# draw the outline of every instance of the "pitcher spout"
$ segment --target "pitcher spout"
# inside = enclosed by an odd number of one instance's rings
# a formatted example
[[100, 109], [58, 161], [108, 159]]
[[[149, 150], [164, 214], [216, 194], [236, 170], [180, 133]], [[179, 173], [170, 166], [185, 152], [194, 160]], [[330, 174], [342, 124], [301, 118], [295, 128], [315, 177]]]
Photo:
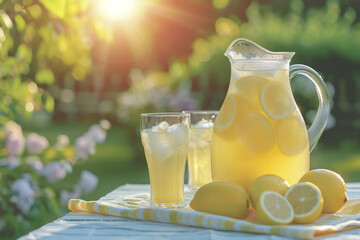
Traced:
[[285, 61], [290, 62], [291, 58], [294, 56], [295, 52], [273, 52], [266, 49], [252, 41], [244, 38], [238, 38], [232, 42], [226, 51], [224, 55], [228, 57], [231, 62], [245, 61], [254, 60], [262, 60], [267, 61], [265, 60], [278, 61]]

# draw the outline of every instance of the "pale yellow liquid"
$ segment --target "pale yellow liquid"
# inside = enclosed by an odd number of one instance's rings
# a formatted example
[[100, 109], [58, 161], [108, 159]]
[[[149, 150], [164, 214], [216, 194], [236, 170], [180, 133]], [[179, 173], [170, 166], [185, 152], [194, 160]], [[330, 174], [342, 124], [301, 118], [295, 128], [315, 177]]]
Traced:
[[196, 187], [199, 187], [208, 183], [212, 182], [211, 169], [211, 138], [212, 128], [196, 128], [192, 127], [191, 132], [192, 137], [189, 145], [188, 154], [188, 159], [189, 181], [189, 185]]
[[[241, 185], [247, 189], [256, 178], [265, 174], [276, 174], [288, 181], [290, 185], [298, 182], [301, 176], [309, 170], [309, 147], [307, 131], [304, 122], [292, 96], [287, 69], [282, 69], [275, 71], [241, 71], [241, 76], [236, 76], [236, 80], [232, 78], [227, 96], [215, 122], [212, 138], [212, 176], [214, 181], [222, 181], [235, 183]], [[261, 94], [264, 88], [273, 83], [277, 83], [291, 96], [291, 100], [285, 104], [287, 108], [292, 107], [294, 111], [290, 114], [280, 119], [276, 119], [270, 116], [263, 108], [261, 102]], [[254, 76], [254, 84], [249, 83], [243, 84], [238, 81], [247, 80], [250, 78], [245, 76]], [[232, 119], [231, 125], [224, 127], [224, 119]], [[235, 114], [231, 115], [232, 105], [235, 105]], [[259, 81], [256, 80], [257, 76], [262, 76]]]
[[[188, 143], [187, 141], [180, 145], [176, 145], [171, 142], [173, 138], [172, 133], [142, 132], [142, 139], [150, 177], [151, 195], [151, 200], [153, 203], [166, 204], [183, 202], [184, 180], [184, 176]], [[150, 141], [152, 139], [160, 139], [167, 143], [167, 145], [161, 146], [161, 142], [158, 146], [154, 146]], [[155, 134], [157, 138], [151, 137]]]

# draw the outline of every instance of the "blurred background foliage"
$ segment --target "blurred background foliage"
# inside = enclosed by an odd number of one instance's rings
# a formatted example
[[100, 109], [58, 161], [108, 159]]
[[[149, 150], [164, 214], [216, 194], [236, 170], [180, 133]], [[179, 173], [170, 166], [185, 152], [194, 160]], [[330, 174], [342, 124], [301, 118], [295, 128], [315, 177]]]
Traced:
[[9, 1], [0, 1], [0, 66], [1, 88], [0, 97], [4, 100], [1, 105], [0, 120], [3, 124], [7, 119], [17, 119], [26, 116], [33, 112], [44, 110], [50, 113], [54, 110], [54, 98], [48, 91], [48, 87], [56, 83], [57, 79], [69, 77], [78, 80], [84, 79], [91, 66], [90, 50], [92, 45], [88, 33], [96, 33], [94, 23], [89, 16], [81, 15], [88, 7], [88, 1], [50, 1], [46, 0], [32, 1], [11, 0]]
[[[24, 149], [24, 140], [21, 129], [10, 134], [13, 138], [11, 145], [8, 130], [2, 128], [6, 123], [12, 120], [30, 126], [26, 133], [36, 131], [33, 127], [40, 126], [51, 127], [48, 125], [55, 107], [55, 98], [49, 91], [49, 86], [56, 85], [57, 79], [70, 77], [77, 80], [81, 80], [85, 78], [91, 67], [92, 62], [90, 52], [92, 45], [91, 36], [106, 36], [108, 30], [96, 23], [90, 15], [85, 14], [88, 9], [89, 1], [9, 0], [0, 2], [0, 131], [0, 238], [5, 239], [18, 237], [60, 216], [65, 211], [65, 205], [60, 207], [61, 191], [72, 189], [79, 180], [80, 176], [72, 184], [49, 182], [27, 162], [31, 157], [36, 158], [32, 152], [20, 150], [14, 156], [10, 148]], [[66, 174], [61, 167], [66, 157], [60, 154], [43, 154], [38, 164], [41, 168], [50, 170], [52, 174]], [[51, 139], [52, 147], [56, 143], [56, 139], [61, 132], [57, 132]], [[81, 131], [77, 135], [73, 135], [73, 141], [82, 135]], [[36, 135], [40, 139], [48, 144], [46, 139]], [[45, 153], [55, 153], [53, 148]], [[74, 157], [70, 160], [75, 164]], [[55, 166], [55, 171], [49, 169]], [[53, 165], [49, 167], [51, 160]]]
[[[109, 131], [107, 143], [99, 147], [97, 157], [91, 157], [89, 161], [74, 167], [73, 173], [64, 184], [70, 185], [78, 179], [81, 169], [87, 168], [99, 177], [99, 186], [95, 192], [82, 197], [86, 199], [96, 199], [123, 183], [144, 183], [149, 181], [139, 134], [139, 114], [143, 112], [188, 110], [193, 109], [215, 110], [220, 108], [228, 87], [230, 76], [230, 63], [223, 54], [233, 40], [240, 37], [248, 38], [273, 51], [292, 51], [297, 52], [290, 64], [301, 63], [310, 66], [319, 72], [325, 80], [332, 99], [332, 108], [328, 126], [312, 155], [312, 168], [329, 168], [341, 173], [347, 181], [360, 181], [357, 173], [360, 169], [360, 46], [360, 2], [356, 0], [292, 0], [288, 1], [276, 0], [211, 0], [150, 0], [133, 0], [133, 11], [124, 12], [124, 7], [112, 0], [0, 0], [0, 124], [12, 119], [22, 123], [25, 132], [34, 130], [54, 141], [59, 133], [68, 134], [71, 139], [76, 138], [95, 121], [107, 117], [114, 127]], [[292, 83], [294, 94], [307, 123], [311, 122], [317, 107], [316, 94], [311, 84], [299, 79]], [[33, 228], [44, 222], [38, 222]]]

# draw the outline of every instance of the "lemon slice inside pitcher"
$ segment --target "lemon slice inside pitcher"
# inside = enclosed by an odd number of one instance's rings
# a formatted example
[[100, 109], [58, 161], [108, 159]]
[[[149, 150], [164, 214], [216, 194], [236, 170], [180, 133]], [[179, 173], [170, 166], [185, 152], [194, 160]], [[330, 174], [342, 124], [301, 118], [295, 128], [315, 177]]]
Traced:
[[244, 76], [246, 77], [239, 78], [234, 84], [236, 91], [246, 99], [252, 102], [258, 102], [259, 97], [262, 89], [265, 84], [268, 80], [267, 78], [260, 76]]
[[292, 98], [290, 95], [282, 85], [278, 83], [272, 83], [265, 86], [262, 91], [260, 97], [260, 102], [263, 109], [266, 114], [272, 118], [277, 119], [281, 119], [286, 117], [293, 113], [295, 109]]
[[236, 111], [236, 102], [233, 96], [232, 95], [228, 95], [225, 99], [220, 111], [216, 119], [214, 128], [222, 130], [223, 129], [227, 129], [232, 123], [234, 119]]
[[294, 155], [298, 153], [304, 149], [307, 143], [308, 139], [307, 132], [304, 124], [298, 116], [294, 115], [280, 121], [277, 128], [277, 133], [278, 143], [281, 151], [287, 155]]

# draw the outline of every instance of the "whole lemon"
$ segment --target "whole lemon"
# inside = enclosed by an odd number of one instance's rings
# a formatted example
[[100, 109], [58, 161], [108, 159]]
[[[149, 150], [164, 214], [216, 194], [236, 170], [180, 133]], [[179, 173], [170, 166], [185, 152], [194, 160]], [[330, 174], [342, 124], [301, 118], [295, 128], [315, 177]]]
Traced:
[[344, 181], [342, 177], [338, 174], [330, 170], [324, 169], [315, 169], [317, 170], [312, 170], [303, 175], [299, 182], [310, 182], [316, 185], [320, 190], [324, 200], [324, 204], [322, 212], [325, 213], [331, 213], [335, 212], [341, 208], [345, 203], [348, 199], [346, 186]]
[[234, 184], [225, 182], [213, 182], [203, 186], [197, 190], [192, 201], [190, 203], [190, 207], [195, 210], [208, 213], [240, 219], [244, 218], [247, 215], [249, 206], [248, 195], [244, 188], [239, 185]]
[[272, 174], [267, 174], [261, 176], [254, 180], [249, 189], [250, 200], [252, 205], [254, 209], [256, 209], [256, 205], [258, 202], [262, 193], [266, 191], [272, 191], [278, 193], [283, 196], [284, 196], [290, 187], [287, 181], [282, 178], [279, 176]]

